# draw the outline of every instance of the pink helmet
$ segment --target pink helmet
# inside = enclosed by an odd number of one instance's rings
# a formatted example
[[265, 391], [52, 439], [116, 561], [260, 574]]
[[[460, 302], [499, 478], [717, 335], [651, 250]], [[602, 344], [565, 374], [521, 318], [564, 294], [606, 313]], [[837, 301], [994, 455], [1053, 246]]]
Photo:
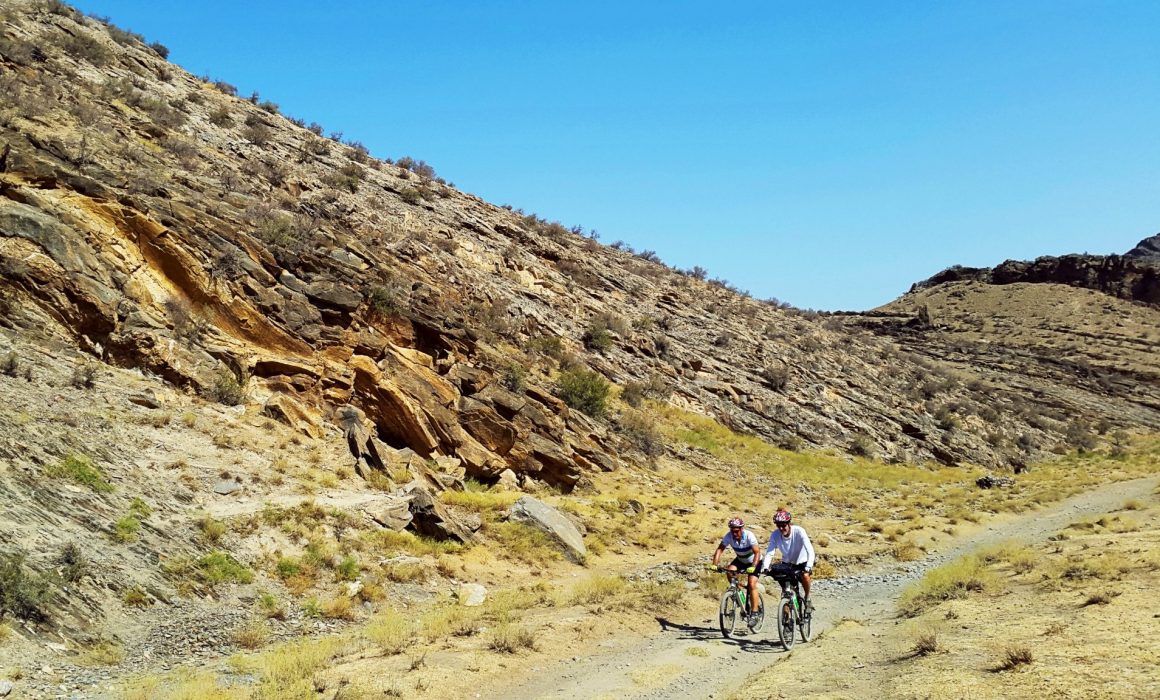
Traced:
[[744, 522], [742, 518], [738, 517], [735, 517], [728, 521], [728, 526], [731, 528], [740, 528], [744, 526]]
[[791, 522], [792, 518], [791, 513], [783, 509], [779, 509], [775, 514], [773, 519], [774, 523], [778, 525]]

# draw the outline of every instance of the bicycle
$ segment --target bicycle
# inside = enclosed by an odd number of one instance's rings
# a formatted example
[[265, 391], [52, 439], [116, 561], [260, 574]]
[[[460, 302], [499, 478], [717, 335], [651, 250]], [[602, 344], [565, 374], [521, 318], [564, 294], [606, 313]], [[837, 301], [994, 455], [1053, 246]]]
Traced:
[[[743, 575], [748, 576], [745, 572], [733, 571], [717, 565], [716, 571], [726, 573], [730, 584], [722, 595], [719, 610], [719, 626], [724, 637], [731, 638], [736, 629], [739, 616], [748, 616], [749, 612], [748, 596], [746, 587], [737, 581]], [[764, 622], [764, 602], [759, 596], [755, 624], [749, 629], [753, 632], [759, 632]]]
[[803, 642], [808, 642], [811, 634], [811, 613], [805, 610], [800, 591], [800, 582], [799, 569], [793, 565], [779, 563], [770, 567], [766, 574], [775, 580], [781, 587], [781, 596], [778, 606], [778, 634], [784, 649], [789, 652], [795, 642], [794, 632], [796, 627]]

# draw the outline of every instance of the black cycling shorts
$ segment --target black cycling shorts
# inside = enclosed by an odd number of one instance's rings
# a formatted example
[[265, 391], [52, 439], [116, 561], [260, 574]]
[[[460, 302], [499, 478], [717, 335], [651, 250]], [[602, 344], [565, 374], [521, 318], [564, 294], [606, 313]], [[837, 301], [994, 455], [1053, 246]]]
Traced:
[[[739, 573], [745, 573], [745, 570], [752, 566], [757, 566], [756, 562], [751, 560], [747, 561], [740, 558], [735, 558], [729, 566], [735, 567]], [[756, 573], [749, 575], [757, 575]]]
[[766, 571], [762, 572], [764, 575], [775, 578], [782, 577], [787, 577], [792, 574], [799, 581], [806, 568], [806, 564], [787, 564], [779, 562], [770, 566]]

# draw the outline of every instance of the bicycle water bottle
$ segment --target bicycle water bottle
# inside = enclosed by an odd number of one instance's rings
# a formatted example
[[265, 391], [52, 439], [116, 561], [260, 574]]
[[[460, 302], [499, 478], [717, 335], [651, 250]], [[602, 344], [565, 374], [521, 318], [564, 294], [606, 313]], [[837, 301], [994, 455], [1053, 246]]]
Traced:
[[745, 608], [747, 604], [746, 593], [744, 590], [740, 590], [739, 595], [742, 607]]

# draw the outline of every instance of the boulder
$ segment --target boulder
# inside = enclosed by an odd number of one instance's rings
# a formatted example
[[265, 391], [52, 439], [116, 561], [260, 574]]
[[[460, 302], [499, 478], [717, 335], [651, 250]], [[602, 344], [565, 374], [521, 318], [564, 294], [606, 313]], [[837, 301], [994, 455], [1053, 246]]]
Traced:
[[368, 428], [365, 414], [356, 407], [347, 405], [341, 408], [335, 413], [339, 424], [344, 430], [348, 448], [355, 460], [355, 471], [365, 479], [369, 470], [384, 471], [386, 466], [377, 441], [372, 438]]
[[585, 560], [587, 552], [582, 536], [576, 526], [558, 510], [530, 496], [523, 496], [514, 504], [508, 517], [510, 521], [524, 524], [542, 531], [558, 543], [562, 551], [573, 561], [581, 563]]
[[411, 514], [408, 499], [400, 498], [389, 502], [385, 506], [374, 511], [367, 511], [367, 515], [380, 525], [389, 529], [400, 532], [406, 529], [411, 523], [413, 519]]
[[323, 431], [313, 413], [302, 404], [285, 394], [274, 394], [266, 403], [263, 409], [264, 414], [289, 426], [298, 432], [312, 438], [322, 437]]
[[510, 469], [504, 469], [499, 475], [498, 480], [495, 485], [496, 489], [504, 491], [515, 491], [520, 489], [518, 477], [515, 472]]
[[504, 417], [509, 419], [522, 410], [528, 403], [527, 399], [510, 391], [496, 384], [490, 384], [473, 397], [480, 401], [492, 404]]
[[996, 477], [991, 475], [987, 475], [976, 479], [976, 485], [980, 488], [987, 489], [1012, 486], [1016, 483], [1012, 477]]
[[412, 520], [409, 528], [419, 534], [441, 540], [451, 540], [463, 543], [470, 541], [473, 535], [469, 528], [455, 519], [442, 504], [437, 501], [429, 490], [416, 483], [411, 483], [404, 490]]
[[242, 484], [233, 479], [225, 479], [218, 481], [214, 488], [214, 492], [219, 495], [230, 495], [242, 489]]
[[161, 407], [162, 403], [153, 389], [146, 389], [145, 391], [128, 396], [128, 401], [136, 405], [151, 409], [156, 409]]
[[337, 283], [329, 281], [322, 281], [308, 285], [302, 292], [313, 301], [318, 304], [348, 312], [352, 312], [360, 306], [363, 300], [362, 295], [354, 290]]
[[459, 405], [461, 425], [469, 434], [490, 451], [502, 456], [510, 452], [516, 441], [516, 431], [511, 424], [490, 406], [470, 398], [462, 398]]
[[492, 375], [480, 369], [461, 363], [457, 363], [448, 372], [447, 377], [458, 385], [461, 392], [466, 395], [474, 394], [480, 391], [492, 382]]
[[459, 586], [457, 593], [457, 597], [460, 604], [466, 607], [477, 607], [482, 605], [486, 602], [488, 593], [487, 589], [483, 585], [472, 583], [464, 583]]
[[538, 434], [534, 433], [528, 436], [526, 444], [533, 458], [543, 466], [539, 477], [550, 482], [570, 486], [576, 483], [581, 475], [580, 470], [568, 451], [563, 447]]

